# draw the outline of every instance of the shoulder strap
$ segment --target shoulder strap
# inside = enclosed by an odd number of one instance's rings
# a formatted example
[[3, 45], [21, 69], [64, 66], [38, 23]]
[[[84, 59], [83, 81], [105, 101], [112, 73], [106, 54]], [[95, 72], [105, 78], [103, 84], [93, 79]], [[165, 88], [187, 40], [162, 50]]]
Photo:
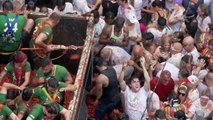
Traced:
[[13, 22], [11, 26], [10, 25], [9, 19], [7, 15], [4, 15], [7, 23], [8, 30], [12, 31], [14, 27], [18, 20], [18, 15], [15, 16], [15, 20]]

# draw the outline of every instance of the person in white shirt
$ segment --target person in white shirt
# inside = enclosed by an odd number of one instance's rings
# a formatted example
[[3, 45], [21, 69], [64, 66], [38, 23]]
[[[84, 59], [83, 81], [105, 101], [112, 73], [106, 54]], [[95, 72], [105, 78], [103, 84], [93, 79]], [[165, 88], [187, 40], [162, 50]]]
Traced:
[[90, 12], [91, 10], [88, 5], [86, 0], [73, 0], [73, 6], [74, 10], [81, 14], [85, 14]]
[[182, 52], [183, 48], [182, 44], [178, 42], [176, 42], [172, 44], [171, 49], [171, 57], [166, 61], [174, 65], [178, 68], [180, 68], [180, 63], [181, 59], [183, 56]]
[[106, 61], [107, 61], [109, 65], [114, 65], [121, 64], [129, 60], [130, 60], [131, 57], [123, 48], [115, 46], [106, 46], [101, 50], [100, 54], [100, 58], [101, 57]]
[[127, 13], [130, 13], [135, 14], [136, 17], [136, 13], [134, 8], [130, 3], [129, 5], [128, 0], [119, 0], [117, 1], [119, 5], [117, 16], [124, 17], [126, 19], [127, 19], [126, 16]]
[[65, 0], [57, 0], [56, 5], [53, 11], [54, 12], [58, 12], [62, 14], [71, 13], [75, 12], [73, 10], [73, 5], [69, 2], [65, 2]]
[[167, 36], [173, 34], [173, 30], [167, 25], [167, 20], [163, 17], [159, 17], [157, 21], [157, 23], [155, 23], [149, 26], [150, 28], [147, 29], [147, 32], [151, 32], [154, 36], [154, 43], [158, 45], [160, 44], [160, 41], [163, 35], [165, 36], [166, 34]]
[[104, 46], [105, 45], [101, 45], [99, 42], [99, 39], [100, 35], [102, 32], [103, 28], [104, 28], [106, 23], [105, 22], [100, 16], [98, 11], [94, 10], [96, 11], [93, 11], [94, 21], [93, 19], [94, 25], [93, 29], [94, 31], [94, 45], [93, 43], [94, 47], [94, 55], [97, 55]]
[[137, 19], [137, 20], [141, 20], [142, 19], [141, 12], [143, 4], [143, 0], [128, 0], [130, 4], [134, 7], [136, 13]]
[[179, 4], [173, 3], [172, 8], [172, 12], [168, 19], [169, 24], [173, 30], [175, 32], [180, 31], [184, 18], [183, 17], [185, 9], [181, 4]]
[[204, 90], [201, 94], [201, 97], [192, 103], [191, 107], [190, 108], [188, 113], [186, 114], [188, 118], [191, 118], [193, 120], [197, 120], [202, 119], [202, 120], [207, 118], [211, 113], [212, 111], [213, 113], [213, 103], [209, 98], [210, 94], [210, 90], [208, 89]]
[[197, 87], [200, 81], [199, 81], [198, 77], [194, 75], [189, 75], [191, 76], [187, 77], [187, 79], [184, 79], [186, 83], [187, 88], [189, 88], [188, 95], [188, 96], [192, 101], [192, 102], [196, 101], [199, 97], [199, 92]]
[[202, 4], [198, 7], [197, 11], [198, 15], [196, 19], [197, 19], [198, 23], [198, 29], [195, 36], [195, 40], [197, 41], [199, 39], [200, 35], [201, 34], [207, 32], [208, 28], [209, 28], [208, 24], [212, 23], [211, 22], [210, 16], [207, 15], [209, 15], [208, 11], [209, 12], [208, 6], [206, 4]]
[[182, 52], [185, 56], [186, 54], [190, 55], [190, 53], [193, 57], [193, 59], [192, 64], [196, 65], [198, 58], [200, 55], [200, 54], [194, 44], [194, 39], [190, 36], [188, 36], [184, 38], [182, 43], [184, 48], [183, 52]]
[[[129, 118], [129, 120], [139, 120], [148, 118], [147, 107], [148, 109], [147, 98], [148, 96], [154, 92], [151, 92], [150, 89], [150, 78], [147, 71], [145, 67], [145, 60], [143, 56], [140, 61], [143, 67], [145, 82], [143, 87], [141, 87], [139, 78], [135, 77], [130, 78], [130, 82], [128, 86], [124, 80], [124, 73], [125, 67], [128, 65], [124, 64], [123, 67], [122, 72], [121, 72], [119, 80], [119, 84], [121, 89], [122, 94], [124, 97], [124, 101], [125, 111]], [[155, 104], [153, 110], [155, 109], [156, 110], [160, 108], [155, 108], [160, 105], [160, 103], [159, 101], [153, 104]], [[152, 99], [155, 97], [151, 98]]]

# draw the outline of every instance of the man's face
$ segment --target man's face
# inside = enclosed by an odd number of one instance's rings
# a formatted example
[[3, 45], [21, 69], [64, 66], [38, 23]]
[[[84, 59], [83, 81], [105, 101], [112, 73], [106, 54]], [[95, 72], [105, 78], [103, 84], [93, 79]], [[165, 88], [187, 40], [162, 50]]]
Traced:
[[171, 79], [171, 75], [169, 74], [163, 74], [161, 77], [161, 82], [163, 85], [167, 85], [168, 84], [170, 79]]
[[52, 95], [56, 92], [57, 88], [53, 88], [48, 85], [47, 86], [48, 93]]
[[139, 91], [141, 86], [140, 87], [140, 82], [138, 78], [133, 78], [133, 79], [130, 84], [131, 90], [134, 92], [138, 92]]
[[48, 65], [44, 67], [42, 67], [42, 71], [44, 75], [48, 75], [52, 70], [53, 66], [51, 63], [50, 65]]
[[192, 51], [194, 47], [193, 43], [185, 42], [183, 42], [183, 46], [184, 48], [187, 52], [191, 52]]
[[115, 25], [114, 29], [116, 32], [120, 32], [122, 29], [122, 27], [116, 27]]
[[99, 18], [94, 18], [94, 24], [97, 24], [99, 22]]

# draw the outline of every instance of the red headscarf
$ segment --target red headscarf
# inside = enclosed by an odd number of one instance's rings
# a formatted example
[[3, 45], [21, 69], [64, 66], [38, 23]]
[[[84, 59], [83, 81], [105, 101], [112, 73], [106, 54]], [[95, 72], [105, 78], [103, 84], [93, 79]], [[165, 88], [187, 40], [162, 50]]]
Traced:
[[25, 53], [21, 52], [20, 51], [18, 57], [14, 59], [15, 64], [16, 63], [21, 63], [23, 62], [27, 59], [27, 55]]

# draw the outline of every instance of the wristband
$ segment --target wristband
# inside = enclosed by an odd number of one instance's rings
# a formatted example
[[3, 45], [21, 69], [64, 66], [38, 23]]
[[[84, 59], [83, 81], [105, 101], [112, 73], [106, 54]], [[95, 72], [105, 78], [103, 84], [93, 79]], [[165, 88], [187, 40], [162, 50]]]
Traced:
[[117, 36], [113, 36], [112, 38], [115, 42], [118, 38]]

